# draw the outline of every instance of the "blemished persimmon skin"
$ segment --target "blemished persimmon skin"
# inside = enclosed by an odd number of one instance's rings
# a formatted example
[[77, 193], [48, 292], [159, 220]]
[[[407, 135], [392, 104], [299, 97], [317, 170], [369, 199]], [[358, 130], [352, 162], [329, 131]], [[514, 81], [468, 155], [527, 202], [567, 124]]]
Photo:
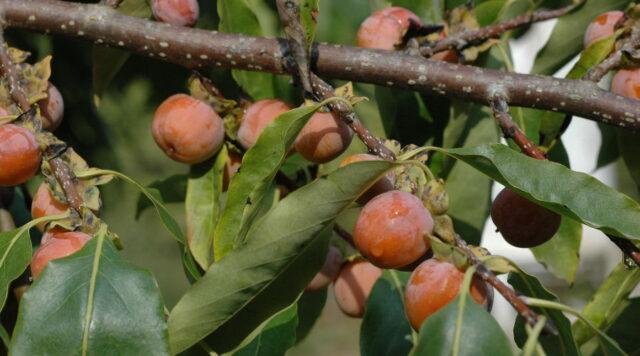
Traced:
[[373, 287], [376, 282], [382, 274], [381, 269], [364, 260], [356, 260], [343, 265], [337, 278], [334, 283], [334, 293], [337, 304], [341, 311], [347, 315], [353, 317], [363, 317], [365, 310], [365, 305]]
[[507, 242], [512, 245], [517, 247], [526, 248], [534, 247], [542, 244], [552, 238], [558, 230], [561, 222], [560, 215], [532, 202], [509, 189], [504, 188], [498, 195], [493, 203], [491, 211], [491, 218], [499, 231]]
[[615, 31], [615, 26], [624, 15], [623, 11], [611, 11], [600, 14], [593, 22], [592, 21], [585, 31], [583, 45], [586, 48], [595, 42], [599, 40], [612, 35]]
[[308, 121], [300, 132], [296, 140], [295, 145], [296, 151], [309, 161], [316, 163], [326, 163], [336, 158], [346, 150], [352, 141], [353, 135], [352, 131], [346, 123], [332, 113], [328, 113], [316, 112]]
[[37, 279], [46, 266], [49, 261], [65, 257], [70, 255], [80, 250], [92, 237], [82, 232], [57, 232], [55, 233], [48, 233], [43, 236], [42, 243], [33, 255], [31, 263], [31, 271], [34, 279]]
[[171, 158], [176, 161], [189, 164], [194, 164], [202, 162], [213, 156], [222, 146], [224, 139], [224, 125], [222, 120], [212, 107], [204, 102], [184, 94], [177, 94], [168, 98], [159, 106], [154, 115], [152, 126], [153, 138], [161, 149]]
[[291, 106], [285, 102], [275, 99], [267, 99], [255, 102], [246, 109], [239, 129], [237, 134], [238, 140], [243, 148], [248, 149], [254, 145], [265, 128], [282, 114], [292, 109]]
[[620, 69], [614, 76], [611, 83], [611, 90], [613, 93], [635, 99], [640, 99], [640, 69]]
[[0, 185], [5, 186], [13, 186], [24, 183], [35, 175], [40, 167], [41, 159], [41, 154], [39, 146], [33, 133], [25, 128], [12, 124], [0, 125]]
[[152, 0], [151, 5], [152, 11], [155, 19], [162, 22], [178, 26], [186, 26], [191, 27], [195, 25], [199, 16], [199, 5], [197, 0]]
[[412, 24], [416, 26], [421, 26], [422, 22], [418, 16], [412, 12], [402, 7], [389, 7], [375, 12], [366, 19], [361, 25], [357, 34], [357, 47], [376, 49], [391, 50], [396, 49], [396, 46], [401, 45], [404, 36]]
[[223, 173], [223, 190], [226, 191], [231, 180], [235, 175], [240, 168], [242, 159], [242, 155], [231, 150], [229, 150], [228, 155], [228, 160], [225, 165]]
[[314, 277], [304, 290], [310, 292], [318, 291], [327, 288], [337, 277], [340, 272], [343, 259], [341, 252], [335, 246], [330, 246], [324, 263], [321, 269]]
[[[411, 275], [405, 290], [405, 311], [411, 325], [415, 330], [419, 330], [423, 322], [430, 316], [445, 306], [450, 302], [457, 297], [464, 278], [464, 273], [455, 267], [452, 263], [439, 261], [435, 259], [429, 259], [418, 266]], [[486, 284], [476, 277], [474, 277], [470, 289], [472, 298], [476, 303], [486, 305], [488, 302], [487, 296], [488, 288]]]
[[[31, 210], [32, 218], [35, 219], [47, 216], [58, 215], [63, 213], [69, 209], [68, 205], [57, 200], [53, 195], [48, 187], [48, 183], [41, 183], [32, 200]], [[40, 231], [44, 231], [46, 223], [42, 223], [37, 225], [37, 226]]]
[[[375, 183], [364, 193], [358, 198], [357, 202], [363, 205], [365, 204], [376, 196], [395, 189], [394, 185], [395, 177], [393, 173], [389, 173], [381, 178]], [[380, 157], [365, 153], [360, 153], [351, 155], [342, 160], [338, 167], [343, 167], [351, 163], [363, 161], [382, 160]]]
[[413, 263], [426, 253], [430, 246], [426, 236], [432, 232], [434, 223], [432, 216], [424, 206], [420, 199], [409, 193], [395, 190], [381, 194], [369, 201], [361, 210], [354, 229], [354, 241], [356, 247], [362, 255], [375, 265], [382, 268], [399, 268]]
[[40, 100], [38, 103], [43, 121], [42, 123], [45, 130], [52, 131], [59, 127], [62, 121], [64, 112], [64, 101], [60, 91], [50, 83], [47, 89], [47, 98]]

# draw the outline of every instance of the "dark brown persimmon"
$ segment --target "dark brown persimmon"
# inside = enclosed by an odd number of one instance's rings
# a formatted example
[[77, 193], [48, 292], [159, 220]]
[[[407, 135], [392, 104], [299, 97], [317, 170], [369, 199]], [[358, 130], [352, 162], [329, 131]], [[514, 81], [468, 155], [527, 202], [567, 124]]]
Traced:
[[517, 247], [528, 248], [540, 245], [552, 238], [558, 230], [561, 222], [561, 218], [558, 214], [532, 202], [509, 189], [504, 188], [498, 195], [493, 203], [491, 211], [491, 217], [494, 223], [506, 241], [510, 244]]
[[162, 22], [178, 26], [186, 26], [191, 27], [195, 25], [199, 16], [199, 5], [197, 0], [152, 0], [151, 5], [152, 11], [155, 19]]
[[304, 290], [308, 292], [313, 292], [327, 288], [337, 277], [340, 271], [343, 260], [341, 252], [335, 246], [330, 246], [324, 263], [321, 269], [314, 277]]
[[176, 161], [189, 164], [194, 164], [202, 162], [213, 156], [222, 146], [225, 134], [223, 121], [210, 105], [193, 97], [183, 94], [177, 94], [168, 98], [159, 106], [154, 115], [152, 126], [153, 137], [159, 147], [171, 158]]
[[600, 14], [593, 22], [592, 21], [585, 31], [583, 45], [586, 48], [593, 43], [599, 40], [612, 35], [615, 31], [615, 25], [624, 17], [624, 13], [621, 11], [611, 11]]
[[347, 315], [353, 317], [362, 317], [364, 314], [366, 302], [374, 285], [383, 273], [381, 269], [364, 260], [356, 260], [354, 261], [345, 263], [342, 267], [339, 274], [334, 283], [334, 293], [337, 304], [341, 311]]
[[31, 265], [31, 270], [34, 280], [38, 278], [40, 274], [45, 268], [49, 261], [61, 258], [66, 257], [80, 250], [92, 237], [82, 232], [50, 232], [43, 235], [42, 243], [35, 252], [32, 258]]
[[[376, 196], [395, 189], [394, 185], [395, 183], [395, 175], [391, 172], [380, 179], [358, 198], [358, 203], [365, 204]], [[382, 160], [380, 157], [365, 153], [360, 153], [351, 155], [342, 160], [338, 167], [342, 167], [355, 162], [365, 161]]]
[[13, 186], [24, 183], [35, 175], [40, 167], [41, 159], [41, 155], [40, 148], [34, 134], [26, 128], [12, 124], [0, 125], [0, 186]]
[[433, 231], [433, 218], [420, 199], [409, 193], [395, 190], [381, 194], [369, 201], [362, 209], [356, 223], [354, 230], [354, 240], [356, 247], [362, 255], [375, 265], [382, 268], [399, 268], [411, 264], [423, 256], [430, 247], [427, 235]]
[[315, 163], [326, 163], [336, 158], [346, 150], [352, 141], [353, 136], [353, 132], [345, 122], [332, 113], [328, 113], [316, 112], [309, 120], [300, 132], [295, 143], [295, 149], [299, 153], [306, 159]]
[[402, 7], [389, 7], [373, 13], [361, 24], [357, 34], [357, 47], [377, 49], [393, 50], [403, 43], [403, 38], [408, 30], [413, 26], [419, 27], [423, 24], [418, 16], [412, 12]]
[[[41, 183], [32, 200], [31, 210], [32, 218], [37, 219], [42, 217], [62, 214], [69, 209], [68, 204], [58, 201], [56, 198], [51, 192], [47, 183]], [[44, 231], [46, 223], [42, 223], [37, 225], [37, 226], [40, 231]]]
[[265, 128], [282, 114], [292, 109], [289, 104], [282, 101], [274, 99], [268, 99], [255, 102], [246, 109], [239, 129], [237, 134], [240, 145], [246, 149], [251, 148], [257, 141], [260, 135]]
[[[406, 286], [405, 295], [405, 311], [410, 323], [415, 330], [418, 330], [424, 321], [430, 316], [445, 306], [450, 302], [457, 297], [464, 278], [464, 273], [457, 268], [452, 263], [439, 261], [435, 259], [430, 259], [420, 264], [413, 272]], [[470, 294], [476, 303], [486, 305], [488, 302], [489, 287], [475, 276], [470, 288]]]

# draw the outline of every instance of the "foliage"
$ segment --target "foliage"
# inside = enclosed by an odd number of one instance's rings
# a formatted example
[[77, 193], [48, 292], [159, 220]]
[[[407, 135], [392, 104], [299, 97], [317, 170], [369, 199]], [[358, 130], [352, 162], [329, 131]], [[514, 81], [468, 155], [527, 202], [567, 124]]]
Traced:
[[[594, 291], [572, 326], [564, 295], [555, 296], [536, 278], [504, 258], [478, 252], [491, 204], [491, 191], [494, 181], [563, 217], [561, 227], [549, 242], [531, 249], [537, 261], [558, 277], [573, 285], [580, 263], [583, 225], [637, 245], [640, 240], [640, 206], [637, 201], [588, 174], [571, 170], [561, 138], [571, 118], [562, 113], [520, 108], [510, 110], [515, 122], [530, 139], [548, 153], [550, 161], [526, 157], [512, 140], [502, 145], [491, 109], [459, 98], [443, 98], [405, 90], [349, 82], [326, 101], [310, 101], [287, 77], [265, 72], [215, 68], [193, 72], [117, 49], [14, 31], [6, 36], [11, 44], [10, 57], [19, 67], [29, 104], [43, 100], [49, 79], [61, 89], [67, 109], [62, 127], [53, 134], [40, 130], [44, 114], [39, 109], [27, 118], [15, 102], [6, 76], [0, 82], [0, 103], [7, 111], [0, 124], [17, 123], [35, 132], [42, 147], [59, 149], [55, 156], [70, 168], [83, 203], [63, 214], [25, 221], [30, 194], [44, 180], [59, 201], [70, 204], [68, 189], [46, 155], [40, 177], [18, 188], [11, 206], [0, 207], [19, 228], [6, 228], [0, 220], [0, 299], [3, 315], [0, 336], [10, 354], [186, 354], [283, 355], [314, 333], [331, 292], [304, 290], [323, 267], [329, 246], [337, 246], [348, 261], [359, 255], [341, 231], [350, 232], [364, 196], [381, 177], [395, 177], [395, 186], [427, 200], [429, 182], [443, 182], [444, 211], [431, 211], [436, 223], [431, 237], [434, 258], [449, 260], [467, 271], [460, 292], [416, 330], [412, 330], [403, 306], [410, 270], [385, 270], [369, 292], [358, 339], [362, 355], [512, 355], [517, 346], [524, 354], [585, 355], [639, 353], [637, 319], [640, 302], [630, 294], [640, 281], [639, 267], [623, 260]], [[560, 1], [476, 1], [472, 10], [458, 0], [342, 0], [296, 0], [306, 41], [354, 44], [359, 24], [371, 13], [391, 5], [412, 9], [425, 23], [446, 24], [447, 35], [499, 23], [542, 8], [567, 5]], [[148, 132], [154, 109], [167, 96], [185, 90], [210, 105], [224, 119], [227, 141], [213, 157], [190, 168], [171, 162], [156, 149]], [[396, 161], [366, 161], [337, 167], [346, 155], [367, 150], [356, 138], [344, 154], [328, 164], [309, 163], [292, 150], [299, 132], [313, 115], [338, 102], [360, 114], [362, 123], [399, 157]], [[589, 0], [557, 21], [550, 38], [536, 56], [532, 72], [550, 75], [579, 55], [566, 78], [577, 80], [608, 57], [627, 34], [623, 29], [582, 49], [583, 31], [599, 12], [629, 7], [628, 0]], [[508, 282], [543, 318], [535, 325], [527, 325], [520, 316], [514, 324], [512, 341], [491, 314], [473, 301], [468, 289], [476, 267], [460, 247], [451, 246], [454, 232], [468, 242], [494, 274], [509, 273]], [[259, 36], [282, 36], [273, 0], [200, 0], [200, 29]], [[40, 241], [35, 226], [40, 224], [86, 232], [93, 237], [80, 251], [50, 262], [38, 280], [28, 282], [30, 260]], [[296, 104], [265, 127], [254, 146], [244, 151], [234, 139], [249, 102], [273, 98]], [[602, 127], [603, 143], [598, 159], [598, 167], [619, 160], [636, 184], [640, 183], [637, 134], [628, 131]], [[526, 33], [526, 26], [464, 49], [469, 65], [512, 71], [510, 38]], [[151, 3], [145, 0], [123, 0], [115, 11], [152, 21]], [[231, 177], [227, 166], [232, 154], [242, 155], [241, 169]], [[558, 335], [542, 333], [545, 320], [553, 324]], [[16, 291], [26, 283], [30, 286], [17, 302]], [[420, 37], [420, 41], [436, 41], [435, 37]], [[143, 213], [153, 209], [158, 218]]]

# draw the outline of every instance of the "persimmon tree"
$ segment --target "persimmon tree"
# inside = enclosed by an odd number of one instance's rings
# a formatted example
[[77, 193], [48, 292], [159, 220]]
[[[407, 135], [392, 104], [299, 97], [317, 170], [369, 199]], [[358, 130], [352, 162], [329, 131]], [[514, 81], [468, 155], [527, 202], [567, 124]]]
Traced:
[[[363, 317], [359, 345], [364, 355], [635, 354], [640, 347], [637, 319], [640, 301], [629, 296], [640, 281], [640, 204], [587, 174], [572, 171], [561, 138], [574, 116], [598, 122], [604, 139], [599, 158], [601, 165], [621, 157], [639, 185], [636, 130], [640, 129], [640, 8], [629, 1], [595, 0], [573, 2], [391, 0], [379, 1], [259, 0], [104, 0], [94, 4], [52, 0], [0, 0], [0, 252], [0, 300], [3, 309], [0, 335], [7, 351], [13, 355], [68, 354], [244, 354], [281, 355], [306, 337], [322, 310], [331, 284], [340, 310], [352, 317]], [[149, 91], [162, 93], [146, 131], [156, 142], [163, 165], [181, 164], [188, 173], [142, 182], [112, 160], [115, 154], [97, 155], [92, 151], [110, 139], [108, 134], [86, 141], [79, 140], [114, 86], [132, 81], [130, 69], [160, 68]], [[140, 192], [135, 217], [150, 207], [180, 250], [181, 266], [191, 285], [172, 308], [166, 306], [153, 274], [121, 256], [132, 236], [114, 232], [117, 222], [102, 217], [104, 187], [117, 181], [128, 183]], [[620, 264], [606, 277], [582, 310], [571, 309], [508, 257], [495, 255], [481, 246], [482, 229], [489, 216], [508, 243], [530, 251], [552, 273], [571, 284], [575, 280], [584, 225], [600, 230], [620, 251]], [[531, 74], [513, 73], [509, 40], [526, 32], [532, 23], [558, 19], [550, 38], [536, 56]], [[495, 293], [502, 295], [518, 314], [511, 340], [490, 313]], [[136, 113], [130, 103], [141, 90], [133, 90], [117, 105], [126, 113]], [[550, 76], [579, 55], [565, 79]], [[490, 195], [493, 181], [506, 186], [492, 205]], [[72, 46], [47, 49], [48, 35]], [[51, 60], [73, 79], [59, 82]], [[182, 205], [185, 219], [175, 218], [169, 203]], [[141, 117], [127, 117], [121, 124], [123, 131]], [[74, 73], [91, 67], [91, 78]], [[85, 119], [68, 122], [62, 115]], [[91, 46], [72, 49], [83, 41]]]

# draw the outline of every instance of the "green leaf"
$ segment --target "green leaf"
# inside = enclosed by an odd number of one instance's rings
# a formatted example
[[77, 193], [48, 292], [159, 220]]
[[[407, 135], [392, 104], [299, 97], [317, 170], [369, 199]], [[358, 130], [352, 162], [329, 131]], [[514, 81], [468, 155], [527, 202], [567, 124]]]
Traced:
[[4, 307], [11, 282], [20, 276], [25, 270], [30, 263], [32, 255], [32, 247], [29, 230], [40, 223], [52, 221], [68, 217], [68, 213], [63, 215], [47, 216], [33, 220], [17, 229], [5, 232], [0, 232], [0, 310]]
[[[603, 282], [582, 311], [583, 316], [590, 320], [598, 329], [606, 329], [618, 316], [628, 303], [627, 299], [629, 295], [640, 282], [640, 268], [628, 269], [623, 263], [619, 263], [616, 267]], [[581, 321], [576, 321], [573, 326], [576, 342], [582, 344], [589, 340], [594, 334], [593, 330]]]
[[306, 37], [306, 42], [308, 46], [311, 46], [315, 39], [315, 35], [317, 24], [317, 18], [319, 14], [319, 0], [300, 0], [300, 20], [303, 27], [305, 31]]
[[550, 38], [544, 47], [537, 54], [532, 71], [531, 73], [551, 75], [582, 50], [584, 33], [588, 25], [600, 14], [607, 11], [623, 9], [628, 4], [632, 2], [629, 0], [588, 0], [578, 9], [558, 19]]
[[[617, 35], [612, 35], [596, 42], [591, 45], [582, 52], [578, 61], [566, 76], [567, 79], [580, 79], [593, 67], [597, 65], [607, 58], [614, 48]], [[526, 110], [533, 113], [532, 118], [540, 121], [540, 133], [543, 138], [541, 145], [547, 147], [551, 146], [564, 127], [566, 122], [570, 117], [565, 114], [549, 111]]]
[[601, 143], [596, 165], [596, 169], [603, 167], [615, 161], [619, 158], [621, 154], [619, 145], [618, 132], [617, 134], [618, 128], [600, 123], [598, 123], [598, 128], [600, 132], [601, 139]]
[[[640, 338], [637, 337], [640, 335], [640, 324], [637, 319], [640, 314], [640, 298], [635, 298], [630, 300], [628, 305], [616, 320], [607, 330], [607, 334], [612, 338], [617, 341], [620, 347], [621, 348], [630, 355], [640, 355]], [[603, 353], [598, 353], [595, 355], [603, 355]]]
[[31, 355], [54, 354], [65, 355], [110, 354], [114, 353], [132, 355], [148, 354], [159, 355], [169, 355], [168, 338], [161, 297], [157, 284], [150, 273], [127, 264], [118, 254], [112, 243], [104, 238], [104, 234], [99, 234], [85, 245], [82, 250], [66, 258], [51, 261], [37, 280], [23, 296], [11, 346], [11, 355]]
[[192, 167], [192, 175], [187, 182], [187, 191], [185, 203], [186, 213], [187, 241], [192, 255], [202, 269], [206, 270], [213, 261], [213, 239], [215, 227], [220, 216], [221, 208], [221, 198], [225, 165], [228, 159], [228, 153], [225, 145], [218, 154], [212, 166], [210, 161], [203, 166]]
[[625, 130], [617, 130], [618, 148], [626, 166], [633, 180], [636, 184], [636, 186], [640, 187], [640, 144], [637, 143], [640, 136], [636, 133]]
[[296, 332], [296, 336], [297, 338], [296, 343], [298, 343], [305, 339], [315, 324], [325, 306], [327, 298], [327, 289], [323, 289], [315, 292], [304, 292], [298, 300], [298, 324]]
[[391, 3], [394, 6], [398, 6], [406, 8], [410, 10], [416, 14], [424, 21], [428, 23], [437, 23], [441, 21], [443, 16], [445, 7], [444, 4], [444, 0], [392, 0]]
[[513, 355], [510, 342], [504, 332], [494, 318], [482, 307], [469, 298], [468, 293], [463, 293], [445, 307], [429, 317], [420, 329], [419, 339], [412, 355], [440, 355], [444, 356], [455, 355], [461, 356], [476, 355], [480, 352], [485, 355], [499, 356], [506, 355]]
[[229, 185], [227, 202], [215, 231], [214, 243], [215, 261], [219, 260], [236, 246], [242, 243], [249, 228], [256, 216], [257, 209], [273, 179], [286, 158], [290, 148], [293, 144], [298, 133], [309, 119], [322, 105], [317, 104], [311, 106], [296, 108], [279, 116], [276, 120], [264, 129], [255, 145], [246, 152], [243, 158], [242, 167], [232, 179]]
[[[479, 244], [484, 226], [490, 211], [491, 197], [491, 187], [492, 183], [490, 179], [475, 169], [461, 162], [453, 161], [453, 167], [446, 179], [446, 187], [450, 201], [450, 207], [447, 213], [454, 219], [457, 232], [468, 242], [474, 244]], [[458, 146], [469, 147], [474, 147], [481, 144], [496, 142], [499, 138], [497, 129], [493, 119], [487, 111], [478, 107], [472, 108], [466, 107], [468, 112], [459, 114], [464, 117], [451, 122], [445, 131], [445, 145], [452, 147]], [[459, 134], [464, 139], [462, 143], [455, 142], [456, 130], [464, 131]], [[453, 127], [459, 120], [463, 120], [457, 129]]]
[[405, 314], [404, 305], [404, 289], [409, 273], [392, 270], [387, 270], [375, 284], [367, 300], [364, 317], [361, 325], [360, 338], [360, 350], [362, 356], [387, 355], [391, 356], [400, 355], [407, 355], [413, 346], [411, 340], [412, 329]]
[[565, 280], [571, 284], [574, 282], [577, 270], [580, 260], [579, 255], [579, 251], [582, 238], [582, 225], [574, 220], [566, 217], [562, 217], [561, 225], [558, 231], [552, 239], [541, 245], [531, 249], [537, 261], [541, 263], [551, 272], [556, 276]]
[[32, 247], [28, 228], [23, 227], [11, 231], [0, 233], [0, 253], [2, 254], [0, 258], [0, 309], [4, 307], [11, 282], [20, 276], [25, 270], [31, 261]]
[[607, 233], [633, 240], [640, 240], [640, 205], [629, 197], [607, 186], [598, 180], [586, 174], [573, 171], [558, 163], [533, 159], [517, 152], [504, 145], [494, 144], [472, 148], [450, 149], [433, 148], [468, 164], [500, 183], [529, 199], [549, 209]]
[[[547, 335], [540, 335], [538, 340], [548, 354], [553, 355], [580, 355], [579, 351], [572, 335], [571, 324], [567, 317], [561, 311], [544, 308], [533, 308], [538, 312], [543, 315], [555, 325], [559, 332], [559, 336]], [[545, 289], [538, 279], [520, 270], [519, 273], [509, 273], [508, 282], [517, 290], [523, 293], [527, 296], [547, 300], [556, 301], [557, 297]], [[524, 323], [521, 317], [518, 317], [514, 326], [514, 338], [517, 344], [521, 347], [527, 340], [527, 334], [524, 328]]]
[[235, 356], [280, 356], [284, 355], [286, 351], [294, 345], [296, 341], [296, 329], [298, 324], [297, 313], [297, 305], [293, 304], [292, 306], [275, 315], [265, 326], [259, 334], [246, 346], [234, 353]]
[[195, 260], [188, 250], [186, 239], [179, 224], [171, 215], [165, 206], [161, 195], [158, 190], [145, 187], [131, 178], [121, 173], [116, 171], [93, 168], [90, 168], [83, 172], [75, 174], [80, 178], [86, 178], [104, 175], [112, 175], [120, 178], [138, 188], [153, 205], [160, 218], [163, 225], [172, 236], [182, 247], [182, 255], [183, 265], [189, 278], [193, 280], [199, 279], [201, 274], [197, 267]]
[[[95, 102], [99, 105], [99, 99], [115, 76], [125, 63], [129, 57], [131, 53], [117, 49], [98, 45], [94, 45], [92, 55], [93, 69], [93, 90], [96, 98]], [[147, 0], [123, 0], [118, 7], [117, 11], [125, 15], [143, 18], [150, 18], [152, 13], [151, 8]]]
[[[188, 175], [184, 174], [177, 174], [162, 180], [155, 181], [147, 186], [147, 190], [151, 191], [154, 196], [160, 197], [160, 199], [164, 204], [173, 203], [184, 202], [186, 198]], [[153, 204], [142, 192], [138, 198], [135, 218], [138, 219], [143, 211], [153, 206]]]
[[230, 252], [218, 262], [212, 265], [206, 273], [183, 297], [174, 308], [169, 318], [172, 351], [177, 354], [204, 338], [218, 353], [230, 350], [255, 328], [276, 312], [293, 303], [324, 262], [332, 222], [343, 211], [363, 192], [389, 169], [397, 165], [390, 162], [371, 161], [350, 164], [291, 193], [249, 230], [246, 244]]
[[[220, 18], [219, 29], [221, 31], [231, 33], [238, 33], [247, 35], [258, 36], [264, 35], [259, 19], [247, 0], [217, 0], [217, 6], [218, 14]], [[251, 72], [247, 71], [233, 70], [232, 73], [233, 77], [243, 90], [256, 100], [271, 98], [276, 97], [275, 86], [275, 76], [268, 73]]]

